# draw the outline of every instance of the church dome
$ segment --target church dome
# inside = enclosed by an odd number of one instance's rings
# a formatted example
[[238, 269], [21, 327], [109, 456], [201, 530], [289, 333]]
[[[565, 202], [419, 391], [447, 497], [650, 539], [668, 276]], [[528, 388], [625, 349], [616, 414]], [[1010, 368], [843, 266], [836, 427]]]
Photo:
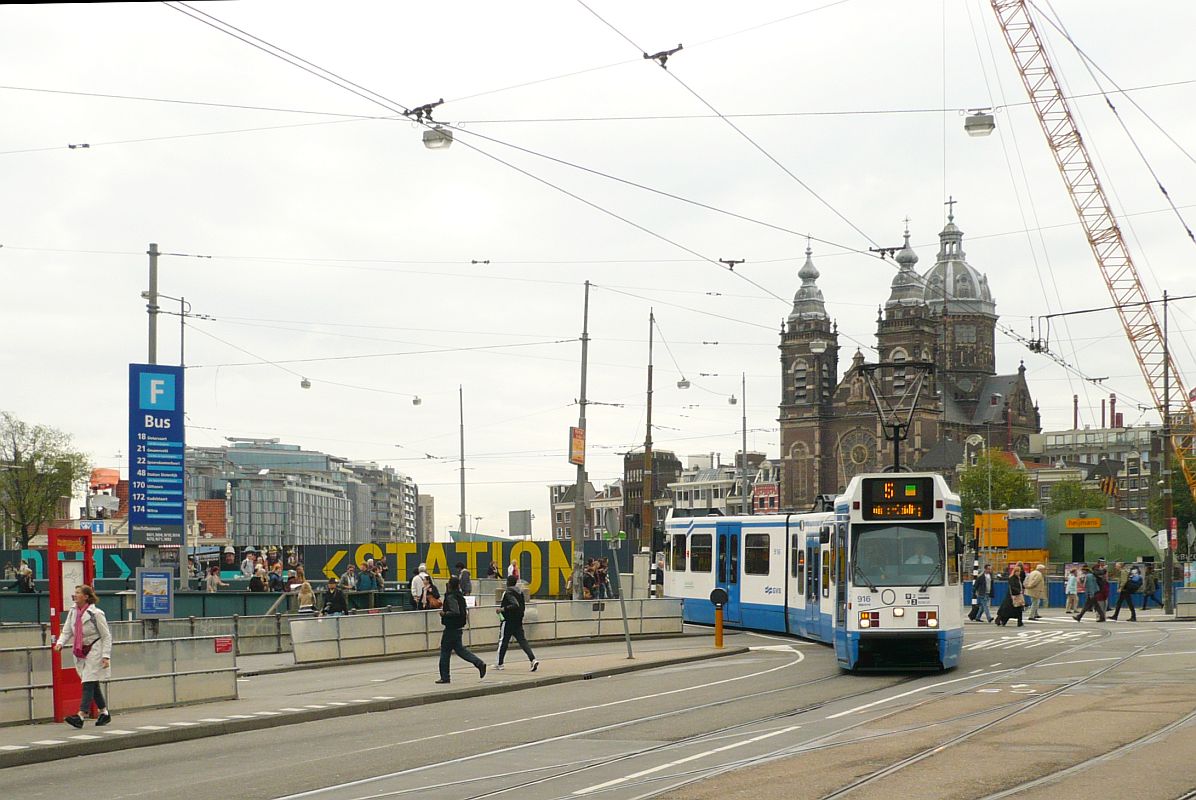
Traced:
[[936, 314], [941, 314], [945, 296], [949, 314], [978, 314], [996, 317], [995, 304], [986, 276], [967, 262], [962, 246], [963, 233], [954, 223], [953, 213], [948, 216], [948, 222], [940, 234], [940, 248], [934, 266], [923, 275], [923, 299]]
[[921, 277], [913, 270], [919, 258], [910, 245], [909, 240], [910, 235], [907, 228], [904, 235], [905, 239], [903, 248], [896, 254], [895, 260], [900, 268], [891, 283], [891, 294], [884, 307], [924, 305], [924, 295], [924, 288]]
[[823, 294], [815, 282], [820, 275], [812, 260], [812, 249], [807, 245], [805, 262], [799, 271], [798, 275], [801, 279], [802, 283], [795, 296], [792, 310], [788, 318], [788, 323], [795, 323], [802, 320], [827, 320], [828, 316], [826, 311]]

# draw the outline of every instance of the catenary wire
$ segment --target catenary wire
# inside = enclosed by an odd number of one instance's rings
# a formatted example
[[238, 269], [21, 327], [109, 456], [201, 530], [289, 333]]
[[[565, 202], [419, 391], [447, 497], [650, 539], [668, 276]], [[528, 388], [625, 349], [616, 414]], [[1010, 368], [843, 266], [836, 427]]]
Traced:
[[[696, 99], [722, 120], [754, 148], [784, 172], [824, 206], [874, 246], [878, 246], [876, 242], [840, 211], [757, 142], [730, 119], [726, 117], [713, 105], [672, 71], [665, 69], [666, 73]], [[646, 51], [618, 28], [604, 18], [583, 0], [575, 1], [596, 18], [647, 57]]]

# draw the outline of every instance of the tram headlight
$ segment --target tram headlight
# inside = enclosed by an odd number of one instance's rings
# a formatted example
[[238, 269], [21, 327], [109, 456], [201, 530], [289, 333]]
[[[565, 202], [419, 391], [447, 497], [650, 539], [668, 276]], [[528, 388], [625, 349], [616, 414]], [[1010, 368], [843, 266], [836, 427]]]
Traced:
[[918, 611], [918, 626], [920, 627], [937, 628], [939, 624], [937, 617], [937, 611]]
[[905, 613], [905, 609], [900, 607], [896, 607], [892, 611], [893, 616], [899, 618], [904, 617]]
[[935, 628], [938, 626], [938, 622], [937, 618], [932, 618], [927, 619], [927, 625], [931, 628]]
[[859, 614], [859, 626], [861, 629], [868, 628], [875, 628], [880, 626], [880, 611], [861, 611]]

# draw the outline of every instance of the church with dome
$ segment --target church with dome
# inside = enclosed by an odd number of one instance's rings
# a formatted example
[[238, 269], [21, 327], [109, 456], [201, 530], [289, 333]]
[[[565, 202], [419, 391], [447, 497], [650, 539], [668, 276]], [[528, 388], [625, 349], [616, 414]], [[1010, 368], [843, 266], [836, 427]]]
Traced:
[[[876, 348], [879, 358], [869, 362], [858, 348], [839, 378], [840, 334], [826, 307], [812, 251], [808, 248], [793, 306], [781, 332], [782, 395], [779, 410], [781, 457], [780, 492], [782, 509], [808, 508], [817, 495], [841, 492], [854, 474], [882, 471], [893, 464], [893, 443], [887, 440], [873, 386], [883, 407], [902, 407], [910, 422], [901, 446], [901, 464], [909, 469], [942, 472], [954, 483], [955, 469], [982, 447], [1026, 453], [1030, 434], [1040, 432], [1040, 416], [1026, 383], [1024, 364], [1012, 375], [995, 374], [996, 305], [987, 276], [966, 262], [962, 231], [955, 225], [953, 211], [942, 231], [936, 261], [925, 273], [917, 270], [918, 259], [905, 232], [905, 244], [893, 256], [898, 268], [877, 319]], [[910, 405], [919, 377], [922, 381], [916, 404]], [[858, 294], [844, 300], [859, 301]]]

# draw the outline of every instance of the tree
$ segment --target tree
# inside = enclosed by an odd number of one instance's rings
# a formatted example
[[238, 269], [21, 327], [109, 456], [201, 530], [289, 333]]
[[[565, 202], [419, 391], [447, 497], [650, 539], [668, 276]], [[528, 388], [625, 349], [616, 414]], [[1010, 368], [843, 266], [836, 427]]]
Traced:
[[7, 527], [15, 530], [22, 548], [27, 547], [30, 539], [54, 518], [60, 498], [71, 496], [74, 485], [86, 477], [90, 465], [87, 455], [74, 449], [70, 435], [49, 426], [31, 425], [6, 412], [0, 412], [0, 521]]
[[1060, 481], [1052, 486], [1048, 508], [1048, 513], [1053, 514], [1071, 510], [1088, 509], [1104, 510], [1108, 504], [1108, 498], [1102, 491], [1089, 487], [1085, 487], [1080, 481]]
[[[1196, 521], [1196, 502], [1181, 470], [1173, 464], [1171, 485], [1172, 491], [1173, 515], [1177, 518], [1178, 548], [1181, 553], [1187, 549], [1186, 530], [1188, 525]], [[1163, 497], [1160, 485], [1151, 485], [1151, 494], [1149, 502], [1149, 510], [1152, 530], [1162, 530], [1166, 527], [1163, 512]]]
[[[978, 457], [977, 463], [964, 469], [959, 475], [959, 489], [963, 511], [963, 529], [969, 531], [973, 529], [973, 515], [978, 510], [1034, 507], [1036, 503], [1035, 492], [1025, 471], [1013, 467], [999, 452], [985, 452]], [[990, 500], [990, 474], [991, 478], [991, 505]]]

